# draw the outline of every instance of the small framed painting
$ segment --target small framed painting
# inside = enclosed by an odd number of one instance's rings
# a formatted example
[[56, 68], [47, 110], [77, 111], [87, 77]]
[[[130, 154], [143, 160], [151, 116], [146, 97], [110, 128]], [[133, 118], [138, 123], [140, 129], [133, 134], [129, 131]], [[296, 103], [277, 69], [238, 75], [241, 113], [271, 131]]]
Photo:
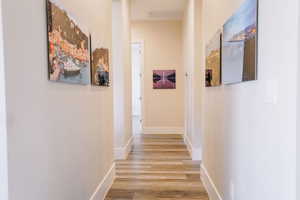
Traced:
[[91, 54], [91, 75], [92, 85], [96, 86], [100, 86], [109, 87], [110, 83], [110, 79], [109, 74], [110, 76], [110, 70], [109, 53], [109, 49], [105, 48], [97, 48], [93, 50]]
[[153, 70], [153, 89], [176, 89], [176, 70]]
[[221, 30], [219, 30], [214, 36], [207, 46], [206, 47], [206, 72], [205, 76], [206, 83], [206, 87], [212, 87], [221, 85]]

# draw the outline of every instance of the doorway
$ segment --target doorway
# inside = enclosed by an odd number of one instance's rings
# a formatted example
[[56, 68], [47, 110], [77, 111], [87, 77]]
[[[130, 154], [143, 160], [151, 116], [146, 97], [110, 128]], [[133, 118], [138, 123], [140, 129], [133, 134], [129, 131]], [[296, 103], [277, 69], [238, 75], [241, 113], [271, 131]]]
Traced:
[[143, 83], [142, 85], [143, 79], [143, 43], [141, 42], [133, 42], [131, 46], [132, 56], [132, 120], [133, 134], [136, 135], [142, 134], [143, 128], [143, 91]]

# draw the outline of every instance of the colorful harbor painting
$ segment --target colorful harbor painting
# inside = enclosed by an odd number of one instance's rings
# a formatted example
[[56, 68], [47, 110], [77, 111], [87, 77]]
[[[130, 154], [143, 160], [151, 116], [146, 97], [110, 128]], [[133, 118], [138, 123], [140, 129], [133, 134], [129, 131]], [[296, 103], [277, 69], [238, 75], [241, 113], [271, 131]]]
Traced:
[[206, 72], [205, 76], [206, 79], [205, 84], [206, 82], [206, 87], [212, 87], [221, 85], [221, 30], [219, 30], [207, 45], [206, 48]]
[[109, 68], [110, 70], [109, 63], [109, 49], [103, 48], [96, 48], [92, 53], [92, 66], [91, 73], [92, 85], [99, 86], [103, 86], [108, 87], [110, 82], [109, 81]]
[[63, 8], [56, 0], [47, 0], [48, 43], [48, 70], [49, 80], [56, 82], [61, 82], [75, 84], [81, 84], [83, 85], [90, 84], [90, 66], [89, 37], [70, 15]]
[[176, 89], [176, 70], [153, 70], [153, 89]]
[[239, 83], [239, 82], [255, 80], [257, 79], [257, 31], [258, 19], [257, 21], [258, 4], [257, 0], [246, 0], [243, 4], [231, 18], [227, 21], [223, 27], [223, 34], [222, 57], [222, 82], [225, 84]]

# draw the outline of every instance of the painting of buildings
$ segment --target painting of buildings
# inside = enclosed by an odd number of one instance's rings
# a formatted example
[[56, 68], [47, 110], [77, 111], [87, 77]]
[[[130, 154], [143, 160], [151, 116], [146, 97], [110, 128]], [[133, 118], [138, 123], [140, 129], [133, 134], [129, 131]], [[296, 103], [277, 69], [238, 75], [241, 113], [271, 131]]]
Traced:
[[48, 43], [48, 72], [49, 80], [56, 82], [62, 82], [74, 84], [81, 84], [85, 85], [90, 83], [90, 71], [89, 64], [90, 60], [89, 47], [89, 39], [88, 34], [84, 32], [76, 22], [63, 8], [57, 1], [47, 0]]

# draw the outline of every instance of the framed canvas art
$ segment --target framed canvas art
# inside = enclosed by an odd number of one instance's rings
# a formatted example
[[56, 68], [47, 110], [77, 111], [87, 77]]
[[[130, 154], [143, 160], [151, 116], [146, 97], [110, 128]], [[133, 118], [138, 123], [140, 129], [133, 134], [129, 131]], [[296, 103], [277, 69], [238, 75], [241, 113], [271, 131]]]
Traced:
[[153, 89], [176, 89], [176, 70], [153, 70]]
[[97, 48], [92, 51], [91, 65], [91, 75], [92, 85], [99, 86], [104, 86], [108, 87], [110, 83], [109, 74], [110, 70], [109, 61], [109, 49], [103, 48]]
[[223, 36], [222, 59], [222, 82], [225, 84], [239, 83], [239, 82], [255, 80], [257, 79], [257, 41], [258, 33], [257, 35], [258, 19], [258, 0], [245, 0], [241, 7], [237, 11], [225, 24], [223, 27]]
[[208, 44], [206, 47], [206, 71], [205, 73], [206, 87], [212, 87], [221, 85], [221, 31], [219, 30]]
[[59, 3], [59, 1], [55, 0], [47, 0], [47, 10], [48, 42], [48, 74], [49, 80], [56, 82], [61, 82], [75, 84], [80, 84], [85, 85], [90, 83], [90, 61], [89, 42], [89, 38], [88, 33], [83, 31], [83, 30], [80, 26], [68, 13]]

